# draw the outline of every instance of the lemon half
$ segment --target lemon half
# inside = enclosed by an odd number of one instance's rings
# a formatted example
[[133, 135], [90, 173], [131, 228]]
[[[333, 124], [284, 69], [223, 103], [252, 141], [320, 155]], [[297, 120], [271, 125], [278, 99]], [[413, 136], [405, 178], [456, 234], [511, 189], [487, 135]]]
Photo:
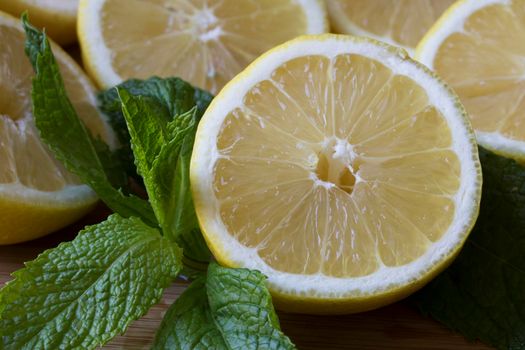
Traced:
[[302, 37], [271, 50], [258, 59], [234, 79], [216, 96], [199, 125], [191, 163], [191, 178], [196, 210], [205, 238], [218, 261], [227, 266], [257, 269], [267, 275], [270, 289], [279, 308], [291, 311], [314, 313], [341, 313], [368, 310], [397, 300], [416, 290], [445, 267], [459, 251], [477, 217], [480, 198], [481, 174], [475, 139], [467, 117], [455, 94], [431, 72], [413, 60], [402, 50], [369, 39], [328, 35]]
[[[25, 35], [19, 20], [0, 12], [0, 47], [3, 54], [0, 57], [0, 238], [0, 244], [11, 244], [36, 238], [65, 226], [81, 217], [91, 209], [97, 200], [95, 193], [88, 186], [83, 185], [54, 158], [48, 148], [40, 141], [32, 114], [31, 91], [31, 83], [34, 72], [24, 52]], [[115, 145], [116, 139], [108, 123], [96, 108], [96, 98], [94, 89], [91, 83], [74, 61], [56, 45], [52, 43], [52, 48], [61, 70], [69, 97], [87, 127], [111, 145]]]

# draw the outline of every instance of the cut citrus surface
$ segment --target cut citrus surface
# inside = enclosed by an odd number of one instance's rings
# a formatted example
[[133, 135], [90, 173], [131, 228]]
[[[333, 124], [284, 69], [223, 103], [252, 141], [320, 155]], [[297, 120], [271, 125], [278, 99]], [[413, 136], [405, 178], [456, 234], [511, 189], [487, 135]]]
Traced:
[[418, 47], [417, 54], [419, 60], [437, 72], [456, 92], [467, 109], [480, 144], [493, 151], [525, 162], [525, 0], [474, 0], [459, 2], [443, 15], [424, 38]]
[[326, 0], [331, 23], [335, 30], [340, 33], [351, 34], [371, 37], [388, 43], [404, 47], [411, 54], [420, 40], [431, 26], [439, 17], [455, 0], [336, 0]]
[[[21, 242], [41, 236], [71, 223], [86, 213], [96, 203], [96, 196], [88, 186], [80, 184], [77, 178], [64, 169], [60, 163], [54, 159], [49, 150], [40, 141], [32, 114], [31, 93], [31, 82], [34, 72], [24, 52], [25, 35], [19, 20], [0, 13], [0, 45], [3, 53], [0, 57], [0, 165], [0, 241], [0, 245]], [[54, 43], [52, 47], [60, 67], [68, 93], [80, 116], [90, 130], [105, 140], [111, 145], [115, 145], [115, 138], [108, 124], [97, 111], [95, 92], [90, 82], [74, 61]]]
[[27, 11], [31, 21], [34, 25], [40, 28], [45, 28], [46, 32], [53, 40], [62, 45], [70, 44], [77, 40], [76, 29], [76, 21], [78, 4], [78, 0], [2, 0], [0, 3], [0, 10], [8, 13], [16, 17], [20, 17], [23, 12]]
[[276, 45], [303, 34], [315, 34], [327, 31], [328, 25], [324, 5], [320, 0], [182, 0], [162, 1], [156, 0], [140, 1], [118, 0], [80, 0], [79, 34], [85, 66], [102, 88], [112, 86], [128, 78], [148, 78], [154, 75], [162, 77], [177, 76], [199, 87], [215, 93], [248, 64], [262, 53]]
[[481, 173], [474, 136], [463, 108], [452, 91], [423, 66], [410, 59], [405, 51], [369, 39], [327, 34], [297, 38], [266, 53], [235, 78], [216, 96], [199, 125], [191, 165], [191, 179], [196, 210], [205, 237], [217, 260], [228, 266], [258, 269], [266, 275], [278, 307], [298, 312], [339, 313], [367, 310], [400, 299], [417, 289], [446, 266], [460, 249], [477, 216], [480, 197]]

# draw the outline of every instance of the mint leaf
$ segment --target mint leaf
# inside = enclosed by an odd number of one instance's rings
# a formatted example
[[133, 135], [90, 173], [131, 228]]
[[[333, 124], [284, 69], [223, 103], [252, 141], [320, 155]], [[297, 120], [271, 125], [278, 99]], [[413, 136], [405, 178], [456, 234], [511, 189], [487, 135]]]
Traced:
[[194, 109], [170, 122], [166, 115], [162, 105], [160, 105], [154, 100], [148, 97], [130, 95], [126, 90], [119, 88], [118, 92], [121, 99], [123, 113], [125, 117], [132, 143], [132, 149], [135, 156], [135, 162], [138, 170], [143, 179], [149, 198], [158, 221], [165, 234], [172, 236], [173, 232], [169, 224], [169, 218], [174, 208], [175, 199], [172, 194], [177, 184], [174, 182], [175, 176], [175, 171], [182, 142], [188, 133], [193, 132], [195, 128]]
[[191, 196], [189, 184], [189, 165], [196, 127], [196, 107], [181, 115], [172, 118], [168, 117], [167, 107], [161, 104], [156, 100], [147, 96], [134, 96], [122, 88], [117, 88], [121, 101], [123, 112], [131, 138], [131, 142], [137, 168], [144, 181], [151, 205], [164, 234], [181, 244], [185, 256], [193, 260], [205, 262], [209, 260], [210, 254], [199, 230]]
[[172, 349], [215, 349], [219, 350], [246, 349], [296, 349], [290, 341], [280, 330], [278, 319], [271, 302], [271, 297], [265, 285], [265, 277], [259, 272], [246, 269], [235, 269], [223, 268], [214, 263], [209, 266], [207, 277], [202, 277], [196, 280], [192, 284], [175, 302], [169, 309], [164, 318], [156, 337], [153, 349], [157, 350]]
[[109, 207], [123, 216], [127, 217], [134, 216], [142, 218], [149, 225], [156, 226], [156, 221], [150, 206], [148, 202], [134, 196], [127, 196], [113, 187], [111, 180], [116, 184], [121, 183], [125, 178], [125, 174], [117, 172], [119, 168], [112, 166], [115, 159], [108, 154], [109, 150], [100, 140], [94, 140], [78, 117], [68, 97], [56, 62], [46, 36], [27, 22], [27, 15], [23, 15], [23, 22], [27, 37], [26, 44], [26, 52], [31, 61], [36, 73], [33, 83], [32, 97], [35, 122], [40, 134], [41, 139], [48, 145], [57, 159], [62, 162], [67, 169], [78, 176], [84, 183], [88, 184]]
[[193, 281], [192, 283], [177, 299], [168, 310], [158, 330], [152, 350], [169, 350], [173, 349], [194, 350], [201, 350], [213, 349], [215, 350], [228, 349], [226, 344], [210, 313], [206, 292], [206, 278], [203, 276]]
[[[141, 96], [150, 98], [165, 108], [170, 119], [184, 114], [196, 106], [197, 108], [196, 116], [199, 120], [211, 101], [213, 96], [201, 89], [195, 88], [188, 83], [178, 78], [163, 78], [153, 77], [146, 80], [142, 80], [132, 79], [117, 85], [117, 88], [127, 90], [132, 96]], [[100, 93], [98, 97], [100, 108], [109, 118], [114, 130], [117, 132], [122, 148], [119, 153], [129, 175], [138, 179], [134, 163], [134, 158], [131, 150], [130, 137], [122, 111], [117, 89], [112, 88]]]
[[197, 117], [200, 119], [214, 96], [205, 91], [194, 87], [180, 78], [163, 78], [153, 77], [146, 80], [130, 79], [116, 86], [100, 93], [98, 96], [101, 110], [109, 116], [114, 124], [116, 130], [120, 132], [121, 140], [122, 143], [129, 143], [130, 139], [128, 134], [124, 117], [122, 113], [119, 96], [117, 90], [122, 89], [128, 91], [131, 95], [149, 97], [167, 109], [169, 115], [173, 117], [178, 115], [182, 115], [196, 106], [197, 108]]
[[[195, 124], [191, 130], [182, 141], [175, 172], [175, 177], [173, 180], [176, 185], [171, 195], [175, 202], [171, 204], [171, 215], [169, 224], [175, 233], [177, 241], [184, 249], [185, 263], [185, 268], [192, 267], [199, 270], [202, 263], [210, 260], [211, 254], [205, 242], [199, 226], [192, 197], [189, 177], [190, 163], [197, 125]], [[160, 156], [156, 171], [159, 175], [171, 171], [167, 166], [168, 162], [161, 161], [162, 155]], [[189, 270], [184, 272], [189, 275]]]
[[160, 105], [154, 100], [145, 96], [133, 96], [123, 89], [117, 88], [121, 101], [122, 110], [124, 115], [131, 138], [135, 162], [139, 174], [143, 178], [148, 177], [154, 161], [160, 152], [161, 148], [170, 140], [170, 134], [168, 131], [168, 124], [169, 118], [167, 110]]
[[154, 304], [159, 301], [163, 291], [177, 276], [181, 267], [180, 248], [137, 218], [124, 219], [115, 213], [104, 222], [86, 228], [72, 241], [60, 245], [39, 255], [36, 260], [26, 263], [26, 267], [14, 273], [14, 279], [0, 290], [0, 348], [17, 350], [24, 349], [69, 349], [73, 348], [92, 349], [103, 344], [119, 333], [123, 332], [132, 320], [138, 319]]
[[451, 267], [435, 279], [414, 298], [423, 313], [429, 315], [472, 340], [479, 339], [500, 349], [525, 349], [525, 168], [514, 161], [480, 149], [480, 157], [484, 178], [482, 198], [479, 218], [462, 251]]

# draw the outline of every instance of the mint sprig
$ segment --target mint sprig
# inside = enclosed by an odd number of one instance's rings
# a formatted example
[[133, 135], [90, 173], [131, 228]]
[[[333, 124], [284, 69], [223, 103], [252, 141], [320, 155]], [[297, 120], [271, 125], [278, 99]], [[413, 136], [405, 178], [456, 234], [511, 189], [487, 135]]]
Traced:
[[[113, 127], [119, 136], [123, 148], [118, 151], [129, 175], [136, 178], [138, 162], [145, 164], [140, 160], [140, 155], [134, 154], [131, 149], [132, 139], [129, 127], [130, 117], [135, 119], [134, 125], [139, 127], [142, 122], [149, 124], [150, 129], [156, 127], [151, 123], [160, 124], [164, 129], [166, 124], [192, 113], [196, 125], [211, 101], [213, 96], [207, 92], [197, 88], [178, 78], [163, 78], [153, 77], [145, 80], [131, 79], [120, 84], [99, 94], [100, 109], [109, 117]], [[160, 180], [165, 179], [164, 184], [168, 183], [174, 168], [175, 172], [174, 184], [168, 191], [172, 194], [171, 201], [175, 199], [169, 212], [169, 218], [161, 219], [168, 235], [172, 235], [184, 249], [185, 273], [192, 275], [202, 269], [203, 263], [207, 263], [211, 256], [200, 230], [194, 208], [190, 189], [189, 176], [189, 167], [193, 145], [195, 130], [193, 129], [184, 139], [180, 148], [176, 167], [172, 166], [174, 159], [171, 155], [171, 166], [164, 161], [158, 162], [158, 168], [163, 168], [163, 171], [158, 171]], [[134, 113], [125, 118], [125, 103], [130, 100], [122, 101], [119, 91], [126, 91], [128, 95], [140, 99], [139, 103], [146, 109], [143, 113]], [[155, 114], [152, 121], [146, 121], [146, 115]], [[139, 152], [140, 145], [134, 144], [134, 150]], [[145, 184], [146, 187], [157, 187], [152, 184]], [[150, 189], [150, 201], [156, 201], [152, 196]], [[164, 215], [157, 209], [157, 215]], [[157, 148], [153, 153], [159, 153]], [[140, 138], [147, 136], [141, 134]], [[138, 111], [130, 106], [133, 111]], [[138, 182], [143, 182], [141, 177]], [[165, 155], [171, 154], [165, 151]]]
[[207, 277], [202, 277], [194, 281], [190, 287], [178, 298], [165, 315], [153, 347], [154, 350], [182, 349], [214, 349], [218, 350], [245, 349], [296, 349], [290, 340], [281, 332], [279, 322], [271, 301], [271, 297], [264, 283], [266, 279], [260, 272], [243, 269], [228, 269], [213, 263], [209, 266]]
[[120, 86], [117, 90], [121, 103], [121, 107], [129, 132], [136, 165], [138, 172], [142, 177], [148, 194], [151, 205], [164, 234], [171, 238], [181, 245], [185, 253], [185, 257], [197, 262], [208, 262], [210, 258], [210, 253], [199, 230], [190, 190], [189, 177], [189, 165], [197, 124], [197, 106], [180, 115], [170, 116], [168, 106], [149, 96], [134, 96]]
[[0, 292], [0, 349], [92, 349], [103, 344], [126, 329], [130, 322], [144, 315], [150, 307], [159, 301], [164, 289], [172, 283], [181, 269], [181, 251], [176, 244], [161, 236], [159, 231], [146, 225], [138, 218], [123, 218], [116, 213], [102, 223], [87, 227], [71, 242], [64, 243], [39, 255], [34, 261], [27, 263], [25, 268], [15, 272], [12, 279]]

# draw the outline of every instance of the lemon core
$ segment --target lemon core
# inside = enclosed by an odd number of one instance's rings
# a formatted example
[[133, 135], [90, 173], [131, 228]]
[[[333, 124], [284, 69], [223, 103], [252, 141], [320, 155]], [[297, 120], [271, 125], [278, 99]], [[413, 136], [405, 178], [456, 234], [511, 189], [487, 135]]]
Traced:
[[328, 140], [318, 155], [318, 161], [316, 171], [317, 180], [321, 182], [324, 186], [329, 188], [335, 186], [348, 193], [352, 193], [356, 180], [356, 174], [358, 167], [356, 160], [356, 154], [353, 150], [352, 145], [343, 140], [333, 138]]

